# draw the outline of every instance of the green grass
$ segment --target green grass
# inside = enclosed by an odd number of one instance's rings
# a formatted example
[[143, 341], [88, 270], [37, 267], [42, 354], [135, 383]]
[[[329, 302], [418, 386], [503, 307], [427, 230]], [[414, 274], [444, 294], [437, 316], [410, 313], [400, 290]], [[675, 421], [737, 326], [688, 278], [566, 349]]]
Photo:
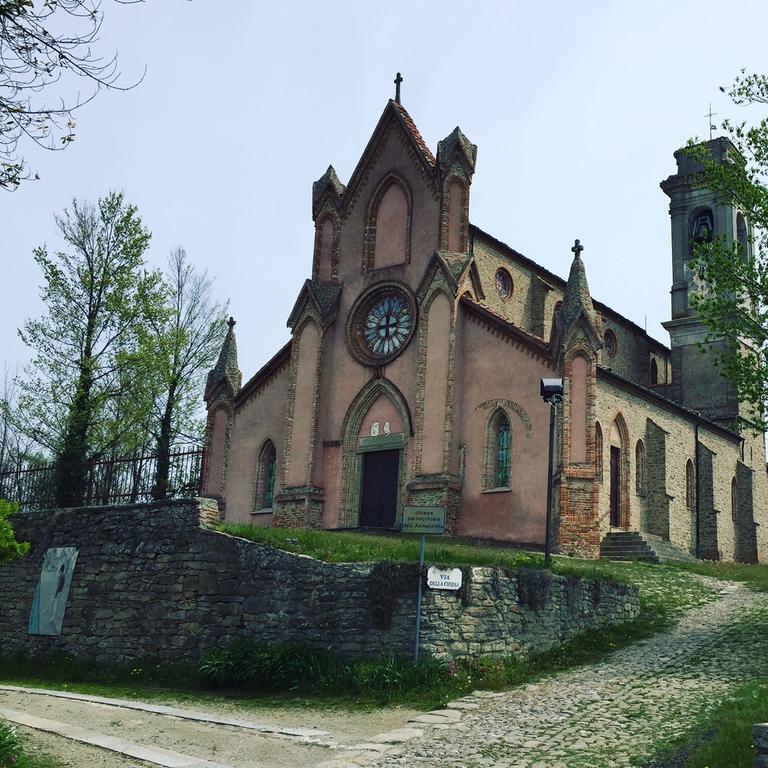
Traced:
[[752, 744], [752, 728], [754, 724], [768, 722], [768, 679], [758, 678], [736, 688], [717, 707], [701, 720], [694, 732], [679, 738], [677, 744], [664, 748], [651, 762], [643, 761], [645, 768], [751, 768], [754, 763], [755, 749]]
[[712, 577], [726, 581], [734, 581], [743, 583], [756, 591], [768, 592], [768, 565], [705, 561], [696, 563], [685, 563], [673, 564], [676, 568], [690, 572]]
[[60, 764], [52, 757], [40, 754], [33, 754], [28, 750], [25, 738], [20, 735], [13, 724], [0, 719], [0, 768], [58, 768]]
[[[372, 534], [321, 530], [259, 527], [244, 523], [221, 523], [216, 528], [225, 533], [286, 551], [307, 555], [326, 562], [371, 562], [384, 560], [415, 563], [419, 561], [419, 537], [398, 534]], [[553, 556], [551, 569], [555, 573], [636, 586], [640, 591], [641, 604], [647, 619], [656, 619], [660, 627], [681, 611], [704, 603], [714, 598], [714, 593], [686, 571], [674, 566], [627, 562], [596, 561]], [[426, 537], [425, 563], [448, 566], [495, 566], [506, 569], [545, 567], [544, 555], [508, 546], [477, 543], [443, 537]], [[768, 568], [764, 579], [768, 582]]]

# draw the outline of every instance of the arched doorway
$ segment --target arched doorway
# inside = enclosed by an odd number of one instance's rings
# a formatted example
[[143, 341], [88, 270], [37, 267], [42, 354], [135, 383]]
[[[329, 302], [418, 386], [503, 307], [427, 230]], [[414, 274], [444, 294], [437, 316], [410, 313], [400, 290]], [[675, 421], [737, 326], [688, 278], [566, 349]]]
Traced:
[[341, 527], [365, 527], [390, 528], [398, 524], [404, 493], [407, 459], [408, 438], [412, 435], [412, 423], [407, 403], [395, 385], [384, 378], [371, 380], [358, 394], [347, 411], [344, 431], [339, 522]]
[[629, 525], [629, 503], [628, 482], [629, 478], [628, 437], [628, 431], [622, 415], [618, 414], [612, 423], [609, 434], [610, 453], [609, 468], [609, 509], [610, 527], [628, 529]]

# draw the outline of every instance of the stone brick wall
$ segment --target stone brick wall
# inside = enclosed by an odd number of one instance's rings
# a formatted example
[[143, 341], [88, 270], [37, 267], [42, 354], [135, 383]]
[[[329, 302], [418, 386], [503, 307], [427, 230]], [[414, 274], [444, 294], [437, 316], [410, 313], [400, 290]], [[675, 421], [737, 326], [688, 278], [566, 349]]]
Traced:
[[[630, 530], [668, 531], [668, 538], [675, 545], [693, 554], [695, 547], [695, 511], [686, 505], [686, 464], [688, 460], [696, 464], [696, 419], [683, 419], [671, 405], [641, 397], [618, 387], [611, 381], [599, 377], [597, 418], [604, 436], [604, 470], [599, 499], [599, 517], [602, 534], [608, 531], [609, 488], [608, 449], [611, 426], [620, 414], [628, 428], [627, 450], [629, 479], [629, 526]], [[731, 481], [740, 472], [738, 519], [744, 532], [745, 547], [753, 551], [756, 547], [753, 521], [766, 525], [765, 507], [760, 505], [761, 493], [753, 493], [752, 482], [762, 490], [766, 471], [755, 454], [750, 467], [740, 461], [740, 444], [703, 424], [699, 430], [699, 460], [700, 528], [702, 551], [725, 560], [738, 559], [741, 555], [737, 543], [737, 528], [731, 513]], [[638, 439], [644, 439], [646, 448], [646, 497], [639, 496], [636, 491], [635, 445]], [[766, 553], [762, 549], [758, 554], [764, 558]]]
[[755, 724], [752, 729], [752, 740], [756, 750], [754, 764], [754, 768], [768, 768], [768, 723]]
[[[292, 641], [335, 650], [350, 657], [374, 656], [392, 649], [404, 655], [412, 651], [415, 616], [415, 589], [395, 597], [390, 625], [377, 627], [369, 592], [382, 582], [372, 579], [370, 564], [329, 564], [265, 547], [201, 527], [215, 517], [215, 504], [203, 499], [127, 507], [106, 507], [23, 514], [13, 520], [20, 539], [32, 542], [28, 557], [0, 568], [0, 653], [63, 651], [100, 662], [129, 662], [147, 657], [167, 661], [197, 657], [206, 649], [242, 636], [269, 643]], [[467, 587], [458, 593], [426, 590], [423, 606], [423, 649], [453, 657], [465, 655], [539, 651], [588, 628], [633, 619], [639, 612], [637, 594], [632, 588], [557, 576], [537, 571], [506, 572], [490, 568], [466, 568]], [[49, 547], [73, 546], [79, 550], [61, 636], [28, 636], [27, 624], [44, 554]]]

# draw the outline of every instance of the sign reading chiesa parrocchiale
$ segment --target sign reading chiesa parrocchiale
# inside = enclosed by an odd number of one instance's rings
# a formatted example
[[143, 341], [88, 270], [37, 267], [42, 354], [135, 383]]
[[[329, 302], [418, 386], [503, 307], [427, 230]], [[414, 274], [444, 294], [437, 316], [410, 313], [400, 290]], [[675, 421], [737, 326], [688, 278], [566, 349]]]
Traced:
[[406, 533], [439, 535], [445, 533], [445, 508], [440, 506], [407, 506], [403, 508], [402, 525], [401, 532]]

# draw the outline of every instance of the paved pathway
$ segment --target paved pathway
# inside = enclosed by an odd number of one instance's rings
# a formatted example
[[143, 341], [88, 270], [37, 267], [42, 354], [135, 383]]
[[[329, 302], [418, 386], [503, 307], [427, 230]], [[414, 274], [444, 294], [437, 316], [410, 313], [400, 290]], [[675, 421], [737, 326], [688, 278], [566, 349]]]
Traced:
[[753, 614], [768, 619], [768, 595], [753, 593], [741, 585], [722, 583], [719, 600], [688, 612], [674, 629], [612, 654], [603, 661], [504, 693], [476, 693], [448, 706], [462, 718], [435, 713], [432, 718], [415, 718], [411, 726], [420, 729], [390, 751], [382, 743], [322, 762], [323, 768], [351, 768], [360, 764], [392, 768], [623, 768], [653, 753], [655, 745], [668, 743], [688, 731], [698, 716], [714, 707], [727, 691], [749, 677], [768, 674], [768, 633], [746, 629], [738, 623]]

